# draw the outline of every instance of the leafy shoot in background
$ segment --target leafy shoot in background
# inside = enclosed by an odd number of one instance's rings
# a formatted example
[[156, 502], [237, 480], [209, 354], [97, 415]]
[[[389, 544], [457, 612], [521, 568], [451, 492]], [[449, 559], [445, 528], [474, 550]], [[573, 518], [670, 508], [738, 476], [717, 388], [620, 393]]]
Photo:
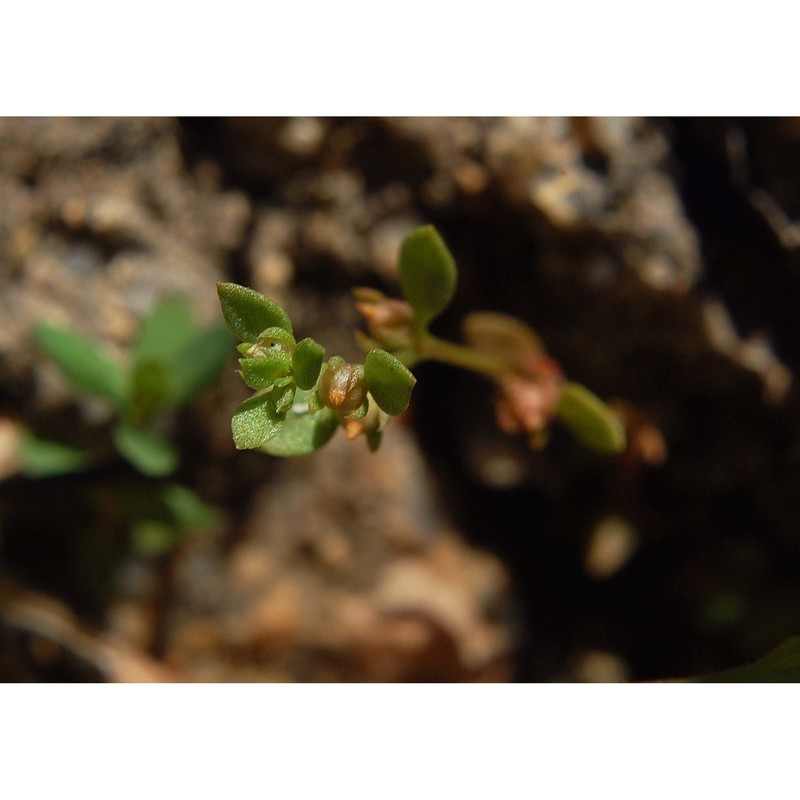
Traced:
[[[150, 478], [163, 478], [174, 473], [179, 464], [179, 453], [160, 430], [163, 422], [179, 408], [186, 405], [218, 378], [230, 354], [231, 337], [223, 324], [200, 328], [193, 320], [188, 299], [174, 296], [161, 302], [142, 320], [126, 360], [120, 361], [95, 342], [74, 331], [47, 324], [36, 325], [33, 332], [37, 344], [53, 360], [77, 391], [109, 401], [115, 411], [110, 440], [117, 452], [139, 472]], [[123, 512], [129, 522], [134, 547], [143, 555], [156, 556], [168, 552], [186, 532], [211, 525], [215, 513], [191, 489], [175, 484], [158, 482], [141, 487], [135, 504]], [[23, 474], [38, 478], [78, 472], [98, 463], [96, 454], [38, 437], [28, 430], [21, 438], [18, 455]]]
[[[111, 401], [115, 412], [115, 425], [112, 432], [113, 443], [119, 453], [140, 472], [149, 476], [164, 476], [173, 473], [178, 465], [178, 455], [172, 446], [158, 431], [158, 425], [166, 416], [188, 403], [219, 376], [228, 358], [230, 337], [222, 324], [200, 329], [193, 321], [188, 301], [181, 296], [162, 301], [141, 323], [126, 362], [120, 362], [95, 342], [72, 330], [45, 324], [34, 327], [34, 337], [41, 348], [58, 366], [76, 390]], [[92, 463], [90, 454], [80, 459], [76, 450], [70, 458], [63, 446], [31, 437], [23, 444], [22, 457], [24, 471], [32, 475], [55, 474]]]

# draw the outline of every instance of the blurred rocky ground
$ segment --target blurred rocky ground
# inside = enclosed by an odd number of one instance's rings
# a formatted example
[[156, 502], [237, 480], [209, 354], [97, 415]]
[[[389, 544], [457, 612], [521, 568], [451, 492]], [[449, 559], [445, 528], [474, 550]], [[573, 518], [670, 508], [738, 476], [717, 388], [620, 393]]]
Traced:
[[[796, 522], [799, 406], [792, 378], [798, 356], [800, 126], [791, 120], [494, 119], [9, 119], [0, 121], [0, 640], [2, 679], [364, 681], [439, 680], [647, 680], [716, 670], [760, 656], [800, 628], [800, 554]], [[162, 297], [185, 293], [204, 322], [218, 317], [214, 282], [232, 279], [268, 294], [287, 308], [298, 330], [348, 358], [359, 358], [352, 332], [359, 322], [349, 291], [358, 284], [397, 293], [396, 253], [403, 236], [423, 222], [436, 224], [458, 260], [461, 280], [454, 304], [437, 323], [439, 334], [457, 338], [464, 313], [485, 308], [515, 315], [534, 326], [569, 376], [619, 404], [632, 444], [620, 458], [604, 459], [584, 451], [560, 429], [541, 453], [495, 430], [489, 384], [450, 368], [422, 365], [411, 408], [376, 455], [340, 438], [311, 458], [283, 461], [232, 449], [229, 416], [246, 394], [231, 365], [223, 379], [170, 423], [183, 457], [178, 479], [220, 510], [218, 525], [183, 541], [169, 557], [147, 558], [135, 552], [112, 499], [141, 480], [117, 461], [88, 473], [36, 480], [17, 474], [13, 448], [21, 426], [78, 445], [106, 435], [110, 410], [75, 393], [33, 345], [31, 325], [44, 320], [74, 327], [122, 354], [142, 316]]]

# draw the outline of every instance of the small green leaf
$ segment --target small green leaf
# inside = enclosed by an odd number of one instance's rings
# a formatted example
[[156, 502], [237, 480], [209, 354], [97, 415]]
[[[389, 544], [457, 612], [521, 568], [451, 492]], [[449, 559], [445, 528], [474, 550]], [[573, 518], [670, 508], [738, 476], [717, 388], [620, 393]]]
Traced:
[[265, 356], [256, 358], [245, 358], [239, 360], [242, 377], [247, 386], [257, 390], [267, 388], [273, 384], [276, 379], [290, 374], [292, 366], [292, 359], [289, 354], [279, 350], [276, 350]]
[[217, 283], [217, 290], [224, 318], [230, 330], [242, 341], [255, 341], [261, 332], [268, 328], [277, 327], [292, 333], [292, 325], [285, 311], [276, 303], [258, 292], [243, 286], [231, 283]]
[[128, 375], [122, 365], [115, 361], [99, 346], [91, 340], [70, 330], [48, 325], [37, 325], [33, 332], [38, 343], [60, 368], [75, 387], [84, 391], [109, 398], [119, 406], [124, 403], [128, 386]]
[[323, 347], [309, 337], [298, 342], [292, 354], [292, 363], [295, 380], [299, 388], [309, 390], [315, 386], [319, 376], [325, 352]]
[[217, 515], [213, 507], [208, 504], [194, 491], [187, 487], [176, 484], [169, 484], [162, 489], [161, 500], [166, 507], [176, 527], [182, 531], [202, 530], [214, 525], [217, 519]]
[[215, 325], [196, 332], [185, 344], [170, 367], [170, 372], [172, 379], [171, 391], [168, 398], [171, 404], [179, 406], [189, 402], [203, 390], [215, 382], [220, 375], [231, 354], [231, 335], [223, 325]]
[[63, 444], [53, 441], [41, 439], [29, 432], [25, 432], [20, 440], [17, 453], [21, 466], [23, 474], [32, 477], [47, 477], [71, 473], [79, 471], [90, 464], [91, 458], [89, 454]]
[[151, 476], [162, 476], [170, 474], [177, 468], [179, 459], [176, 450], [165, 440], [143, 429], [130, 425], [120, 424], [113, 430], [112, 437], [115, 445], [120, 454], [143, 474]]
[[167, 363], [176, 362], [180, 352], [197, 331], [192, 319], [190, 304], [186, 297], [176, 296], [162, 301], [153, 308], [149, 315], [142, 320], [133, 345], [132, 354], [135, 362], [147, 360], [157, 360]]
[[604, 454], [615, 454], [623, 450], [626, 445], [625, 429], [617, 415], [600, 399], [584, 387], [575, 383], [565, 383], [561, 390], [556, 413], [557, 417], [568, 427], [576, 438], [588, 448]]
[[434, 227], [429, 225], [419, 228], [406, 237], [401, 247], [399, 265], [402, 288], [406, 299], [413, 308], [418, 326], [424, 328], [450, 304], [455, 291], [457, 280], [457, 269], [453, 257], [442, 239]]
[[243, 402], [234, 413], [232, 421], [232, 432], [235, 445], [237, 449], [254, 449], [259, 447], [278, 433], [284, 425], [285, 413], [278, 412], [275, 406], [279, 398], [273, 397], [271, 392], [254, 396]]
[[328, 409], [323, 409], [316, 413], [310, 413], [307, 402], [312, 395], [311, 391], [298, 390], [292, 407], [287, 413], [284, 424], [277, 435], [265, 442], [259, 449], [268, 454], [279, 457], [291, 457], [307, 455], [320, 448], [328, 442], [337, 430], [339, 420], [336, 414]]
[[412, 373], [394, 356], [382, 349], [374, 349], [367, 354], [364, 367], [367, 384], [369, 392], [383, 411], [393, 416], [401, 415], [408, 406], [411, 394], [416, 381]]

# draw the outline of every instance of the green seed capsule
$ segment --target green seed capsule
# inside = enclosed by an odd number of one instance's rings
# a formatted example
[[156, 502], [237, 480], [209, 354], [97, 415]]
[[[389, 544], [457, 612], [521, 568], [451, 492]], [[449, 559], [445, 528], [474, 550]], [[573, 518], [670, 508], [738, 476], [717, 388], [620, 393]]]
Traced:
[[367, 389], [363, 367], [359, 365], [354, 365], [343, 362], [325, 370], [320, 378], [318, 386], [319, 394], [324, 405], [339, 413], [346, 414], [352, 413], [361, 406], [366, 396]]

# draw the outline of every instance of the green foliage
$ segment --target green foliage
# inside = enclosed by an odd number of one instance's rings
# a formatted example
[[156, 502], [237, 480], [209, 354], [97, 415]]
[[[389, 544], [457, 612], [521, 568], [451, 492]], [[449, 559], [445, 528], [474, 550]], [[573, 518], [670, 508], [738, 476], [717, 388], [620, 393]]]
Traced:
[[267, 393], [255, 395], [242, 403], [234, 413], [232, 421], [232, 432], [235, 445], [237, 449], [253, 449], [258, 448], [280, 431], [286, 415], [278, 410], [276, 399], [276, 389]]
[[430, 225], [418, 229], [406, 237], [401, 247], [399, 267], [403, 294], [413, 309], [418, 327], [424, 328], [450, 304], [455, 291], [457, 280], [457, 269], [452, 255], [436, 230]]
[[125, 369], [94, 342], [73, 331], [55, 326], [42, 324], [35, 327], [34, 335], [38, 344], [60, 368], [75, 387], [82, 391], [104, 397], [119, 405], [123, 403], [127, 395], [129, 382]]
[[278, 433], [264, 442], [259, 449], [272, 456], [284, 457], [308, 455], [321, 447], [329, 441], [335, 433], [339, 425], [339, 417], [332, 410], [324, 408], [315, 412], [308, 406], [312, 391], [298, 389], [292, 406], [284, 417], [284, 423]]
[[185, 297], [178, 296], [166, 299], [157, 305], [141, 323], [135, 337], [132, 349], [132, 356], [136, 363], [151, 360], [164, 360], [171, 363], [175, 363], [179, 355], [196, 332], [192, 318], [190, 304]]
[[196, 331], [179, 353], [176, 358], [169, 361], [169, 373], [172, 379], [168, 396], [169, 407], [178, 407], [188, 404], [205, 389], [210, 386], [217, 380], [230, 356], [231, 338], [225, 326], [215, 325], [205, 329]]
[[[142, 321], [131, 348], [127, 363], [117, 360], [96, 343], [73, 331], [50, 325], [35, 326], [34, 335], [39, 345], [58, 366], [77, 390], [109, 399], [116, 410], [117, 423], [113, 430], [112, 440], [119, 453], [143, 474], [157, 476], [169, 474], [177, 468], [178, 457], [172, 446], [155, 431], [160, 417], [186, 404], [217, 379], [229, 357], [231, 337], [223, 324], [200, 329], [193, 323], [188, 299], [176, 297], [164, 300]], [[28, 440], [19, 451], [24, 470], [29, 476], [68, 471], [71, 463], [80, 468], [87, 460], [56, 443]]]
[[[125, 362], [117, 359], [94, 342], [72, 331], [47, 324], [34, 328], [35, 339], [77, 390], [104, 398], [112, 403], [116, 416], [110, 439], [119, 454], [145, 476], [158, 479], [173, 473], [179, 465], [179, 453], [159, 431], [164, 416], [186, 404], [217, 379], [230, 356], [231, 336], [221, 323], [203, 329], [194, 323], [187, 298], [175, 297], [162, 301], [142, 320]], [[159, 557], [166, 555], [189, 533], [210, 527], [216, 519], [216, 512], [188, 487], [148, 480], [141, 483], [130, 498], [120, 486], [102, 490], [127, 523], [131, 546], [145, 557]], [[97, 463], [97, 457], [70, 447], [25, 433], [17, 450], [23, 473], [35, 478], [75, 472]], [[263, 332], [276, 317], [261, 315], [257, 334]], [[281, 327], [277, 339], [294, 338]]]
[[447, 247], [433, 226], [423, 226], [406, 237], [400, 249], [399, 268], [404, 300], [390, 299], [377, 290], [361, 288], [355, 292], [358, 309], [365, 317], [368, 333], [357, 336], [368, 351], [364, 364], [349, 364], [337, 355], [324, 362], [325, 350], [308, 337], [296, 344], [287, 313], [273, 301], [248, 288], [228, 283], [218, 283], [219, 300], [228, 327], [240, 340], [240, 373], [247, 386], [258, 393], [239, 406], [232, 419], [232, 434], [237, 449], [258, 449], [276, 456], [307, 455], [325, 444], [340, 425], [351, 439], [363, 434], [370, 450], [377, 450], [387, 418], [400, 415], [408, 408], [416, 379], [408, 368], [423, 360], [435, 360], [479, 372], [498, 384], [499, 395], [498, 416], [506, 430], [525, 432], [534, 445], [546, 438], [546, 427], [554, 418], [563, 421], [584, 445], [601, 453], [615, 454], [625, 447], [625, 430], [614, 412], [581, 385], [566, 382], [558, 365], [548, 357], [538, 336], [525, 323], [502, 314], [484, 312], [470, 315], [464, 327], [469, 347], [432, 336], [427, 327], [450, 303], [457, 287], [457, 268]]
[[90, 454], [57, 442], [37, 438], [31, 432], [26, 432], [22, 437], [19, 446], [18, 456], [27, 474], [32, 477], [47, 477], [71, 473], [83, 469], [93, 463]]
[[268, 328], [277, 327], [292, 333], [292, 326], [287, 314], [278, 304], [249, 288], [230, 283], [219, 283], [218, 293], [224, 318], [230, 330], [241, 340], [247, 342], [254, 342], [262, 331]]
[[292, 367], [297, 385], [300, 389], [309, 390], [315, 386], [319, 377], [325, 352], [324, 348], [312, 339], [306, 338], [297, 343], [292, 356]]
[[412, 391], [416, 381], [412, 373], [394, 356], [382, 349], [373, 349], [367, 355], [365, 361], [365, 373], [368, 389], [378, 406], [389, 415], [397, 416], [403, 413], [408, 407]]
[[206, 503], [191, 489], [175, 484], [169, 483], [160, 487], [157, 491], [138, 497], [136, 508], [132, 510], [131, 537], [132, 546], [140, 555], [151, 558], [161, 557], [171, 552], [188, 534], [205, 530], [216, 524], [217, 515], [214, 509]]
[[248, 387], [256, 390], [268, 388], [278, 379], [289, 375], [292, 371], [293, 364], [291, 355], [277, 350], [272, 350], [263, 356], [256, 358], [246, 358], [240, 359], [241, 374], [245, 383]]
[[587, 447], [600, 453], [611, 454], [619, 452], [625, 446], [625, 430], [616, 414], [589, 390], [579, 384], [567, 383], [561, 389], [556, 413], [558, 418], [568, 427], [579, 441]]
[[165, 476], [174, 472], [178, 465], [179, 459], [177, 452], [168, 442], [144, 429], [130, 425], [120, 424], [113, 429], [112, 438], [115, 446], [120, 454], [143, 474], [150, 476]]

